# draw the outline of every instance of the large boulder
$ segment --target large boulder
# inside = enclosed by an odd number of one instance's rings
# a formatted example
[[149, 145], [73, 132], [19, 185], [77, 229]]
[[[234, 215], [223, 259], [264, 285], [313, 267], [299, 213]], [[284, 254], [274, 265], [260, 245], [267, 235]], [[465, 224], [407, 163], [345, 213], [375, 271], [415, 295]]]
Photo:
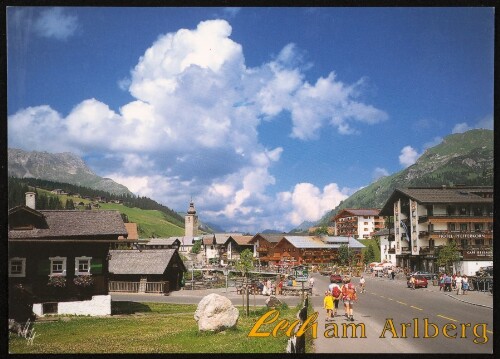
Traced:
[[282, 303], [276, 296], [272, 295], [266, 300], [265, 304], [266, 302], [267, 307], [279, 307]]
[[198, 322], [198, 327], [200, 331], [221, 331], [236, 326], [239, 315], [238, 309], [234, 307], [229, 299], [223, 296], [213, 293], [204, 297], [199, 303], [193, 318]]

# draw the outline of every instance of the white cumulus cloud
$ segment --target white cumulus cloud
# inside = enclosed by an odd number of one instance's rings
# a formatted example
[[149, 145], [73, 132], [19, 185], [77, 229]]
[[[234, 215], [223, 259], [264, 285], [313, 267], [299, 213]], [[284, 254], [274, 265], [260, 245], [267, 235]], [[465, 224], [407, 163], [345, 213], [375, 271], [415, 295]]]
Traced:
[[[282, 193], [276, 199], [268, 190], [277, 182], [271, 170], [284, 151], [284, 147], [267, 148], [259, 142], [258, 129], [262, 120], [274, 121], [280, 113], [287, 112], [292, 122], [292, 137], [304, 140], [314, 139], [324, 127], [330, 126], [342, 134], [356, 133], [364, 125], [373, 125], [388, 118], [385, 112], [358, 100], [363, 79], [351, 85], [339, 81], [334, 71], [310, 84], [306, 79], [302, 55], [294, 44], [287, 44], [275, 58], [253, 69], [246, 66], [242, 46], [231, 39], [232, 27], [226, 20], [207, 20], [199, 23], [195, 29], [184, 29], [161, 35], [141, 56], [128, 77], [119, 81], [119, 87], [130, 92], [135, 99], [115, 110], [97, 99], [82, 99], [65, 117], [47, 105], [21, 110], [8, 118], [8, 145], [29, 150], [70, 151], [91, 158], [94, 171], [125, 185], [137, 194], [150, 197], [175, 209], [184, 209], [192, 195], [198, 208], [204, 208], [204, 221], [219, 223], [227, 228], [252, 231], [255, 227], [286, 228], [286, 218], [293, 223], [318, 219], [348, 195], [334, 183], [320, 190], [312, 184], [299, 183], [291, 193]], [[43, 11], [39, 27], [40, 35], [68, 38], [77, 28], [77, 19], [58, 8]], [[53, 19], [60, 19], [59, 28], [52, 24]]]
[[410, 146], [406, 146], [401, 150], [401, 154], [399, 156], [399, 161], [402, 166], [406, 167], [410, 166], [415, 163], [419, 156], [420, 156], [416, 150], [412, 147]]

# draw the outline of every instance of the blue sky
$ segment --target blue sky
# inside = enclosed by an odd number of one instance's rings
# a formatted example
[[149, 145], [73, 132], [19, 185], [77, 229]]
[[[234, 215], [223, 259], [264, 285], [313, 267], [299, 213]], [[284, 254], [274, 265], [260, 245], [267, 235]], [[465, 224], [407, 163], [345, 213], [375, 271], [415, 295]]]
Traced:
[[114, 179], [139, 195], [147, 196], [176, 210], [185, 212], [192, 197], [202, 221], [216, 223], [228, 230], [255, 232], [270, 228], [288, 231], [304, 221], [315, 221], [349, 195], [379, 178], [399, 171], [415, 162], [425, 149], [439, 143], [446, 135], [474, 128], [493, 128], [494, 10], [490, 8], [186, 8], [9, 7], [7, 11], [8, 89], [8, 147], [51, 152], [72, 152], [81, 156], [97, 174]]

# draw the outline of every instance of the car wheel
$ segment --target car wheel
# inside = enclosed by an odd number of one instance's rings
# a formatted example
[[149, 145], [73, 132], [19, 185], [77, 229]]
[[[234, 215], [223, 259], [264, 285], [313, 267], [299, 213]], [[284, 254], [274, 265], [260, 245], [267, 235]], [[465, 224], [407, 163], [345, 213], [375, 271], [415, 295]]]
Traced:
[[426, 288], [427, 288], [427, 284], [426, 286], [423, 287]]

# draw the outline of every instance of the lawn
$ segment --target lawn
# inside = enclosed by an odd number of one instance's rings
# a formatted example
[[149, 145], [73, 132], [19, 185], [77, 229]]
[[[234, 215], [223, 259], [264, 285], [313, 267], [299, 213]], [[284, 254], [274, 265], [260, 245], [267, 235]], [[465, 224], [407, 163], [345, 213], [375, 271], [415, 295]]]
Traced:
[[[57, 321], [48, 322], [36, 321], [34, 327], [36, 334], [33, 345], [28, 345], [27, 340], [10, 333], [9, 340], [9, 353], [215, 353], [285, 353], [287, 338], [282, 331], [277, 337], [257, 338], [247, 336], [258, 318], [267, 312], [267, 308], [258, 308], [250, 312], [250, 317], [245, 315], [243, 309], [239, 307], [240, 315], [236, 328], [217, 333], [207, 332], [199, 332], [193, 316], [197, 305], [153, 303], [113, 302], [113, 316], [104, 318], [88, 317], [59, 317]], [[298, 308], [285, 308], [280, 311], [280, 319], [295, 320]], [[261, 328], [270, 331], [275, 327], [269, 325]], [[311, 340], [309, 335], [308, 350], [311, 350]]]

